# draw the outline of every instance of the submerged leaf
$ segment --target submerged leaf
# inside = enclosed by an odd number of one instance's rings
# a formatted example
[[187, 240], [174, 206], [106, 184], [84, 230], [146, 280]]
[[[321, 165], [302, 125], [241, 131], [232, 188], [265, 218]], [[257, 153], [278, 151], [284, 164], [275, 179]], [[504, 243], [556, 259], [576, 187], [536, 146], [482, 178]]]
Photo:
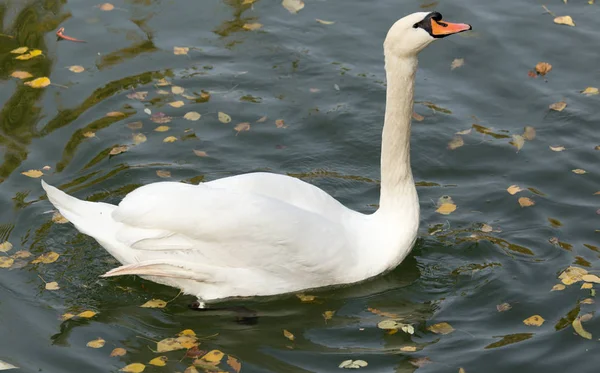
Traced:
[[448, 144], [448, 149], [453, 150], [458, 148], [464, 145], [464, 141], [462, 137], [460, 136], [455, 136]]
[[457, 68], [462, 67], [464, 64], [464, 59], [462, 58], [457, 58], [453, 60], [451, 64], [451, 70], [453, 70]]
[[513, 307], [510, 304], [505, 302], [505, 303], [500, 304], [496, 306], [498, 312], [504, 312], [509, 310]]
[[439, 334], [448, 334], [453, 332], [454, 328], [449, 324], [445, 322], [441, 322], [443, 323], [439, 323], [429, 326], [427, 329], [434, 333]]
[[241, 369], [241, 363], [235, 358], [230, 355], [228, 355], [227, 362], [228, 365], [233, 369], [235, 373], [239, 373]]
[[128, 146], [124, 145], [122, 146], [118, 146], [114, 147], [110, 150], [109, 155], [117, 155], [127, 151], [128, 150]]
[[513, 134], [512, 137], [513, 140], [509, 143], [512, 145], [516, 147], [517, 149], [517, 153], [522, 148], [525, 142], [525, 138], [523, 136], [515, 134]]

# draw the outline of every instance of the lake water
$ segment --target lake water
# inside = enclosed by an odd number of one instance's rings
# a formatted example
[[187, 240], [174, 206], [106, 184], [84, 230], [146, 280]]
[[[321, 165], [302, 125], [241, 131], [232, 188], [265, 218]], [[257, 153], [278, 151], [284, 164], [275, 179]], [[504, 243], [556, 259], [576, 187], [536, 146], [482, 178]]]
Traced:
[[[594, 289], [581, 289], [582, 281], [551, 291], [562, 280], [557, 277], [571, 264], [598, 274], [599, 184], [599, 96], [580, 93], [588, 87], [600, 87], [598, 60], [598, 5], [580, 1], [525, 2], [346, 0], [307, 0], [304, 8], [293, 15], [277, 1], [209, 0], [114, 0], [113, 8], [83, 0], [0, 1], [0, 242], [9, 241], [14, 247], [2, 255], [0, 274], [0, 360], [19, 366], [23, 372], [115, 372], [131, 363], [146, 363], [146, 372], [191, 372], [192, 359], [182, 350], [154, 354], [155, 342], [192, 329], [216, 366], [198, 365], [197, 371], [248, 372], [338, 372], [344, 360], [365, 360], [364, 372], [528, 372], [593, 372], [598, 364], [600, 320], [584, 316], [583, 327], [594, 336], [589, 341], [573, 331], [572, 321], [596, 310]], [[415, 11], [436, 9], [449, 21], [472, 23], [474, 30], [436, 43], [421, 54], [414, 111], [423, 118], [413, 121], [412, 158], [422, 211], [419, 239], [414, 251], [395, 271], [362, 284], [313, 293], [315, 300], [286, 296], [243, 302], [259, 316], [257, 324], [239, 324], [231, 311], [196, 312], [187, 309], [193, 298], [133, 276], [103, 280], [97, 276], [118, 265], [98, 244], [69, 225], [52, 221], [53, 211], [36, 179], [21, 173], [40, 169], [45, 180], [81, 198], [116, 203], [128, 192], [141, 185], [163, 179], [194, 182], [259, 170], [286, 173], [318, 185], [352, 209], [372, 213], [378, 204], [379, 154], [385, 95], [382, 42], [389, 27], [398, 18]], [[16, 70], [51, 79], [52, 85], [37, 90], [10, 75]], [[414, 326], [414, 334], [380, 329], [379, 322], [393, 318]], [[11, 50], [24, 46], [44, 52], [28, 60], [17, 60]], [[435, 211], [447, 195], [458, 208], [447, 216]], [[150, 298], [170, 301], [165, 308], [140, 308]], [[52, 263], [30, 263], [50, 251], [61, 255]], [[545, 77], [531, 72], [540, 61], [553, 65]], [[64, 34], [87, 42], [57, 41], [55, 31], [64, 26]], [[576, 26], [554, 24], [554, 16], [570, 15]], [[524, 320], [536, 314], [545, 320], [541, 326], [525, 325]], [[446, 335], [429, 326], [443, 322], [455, 329]], [[168, 359], [165, 367], [151, 366], [148, 361], [164, 354]], [[100, 338], [106, 342], [100, 349], [86, 347], [87, 342]], [[64, 322], [60, 315], [94, 311]], [[563, 101], [568, 105], [561, 111], [548, 109], [551, 104]], [[221, 124], [217, 112], [228, 114], [233, 121]], [[125, 356], [109, 356], [115, 347], [127, 350]], [[190, 111], [202, 115], [198, 121], [183, 118]], [[523, 190], [511, 196], [506, 189], [513, 184]], [[44, 284], [56, 281], [60, 290], [46, 290]], [[293, 334], [294, 341], [284, 336], [284, 329]], [[203, 356], [194, 348], [188, 355]]]

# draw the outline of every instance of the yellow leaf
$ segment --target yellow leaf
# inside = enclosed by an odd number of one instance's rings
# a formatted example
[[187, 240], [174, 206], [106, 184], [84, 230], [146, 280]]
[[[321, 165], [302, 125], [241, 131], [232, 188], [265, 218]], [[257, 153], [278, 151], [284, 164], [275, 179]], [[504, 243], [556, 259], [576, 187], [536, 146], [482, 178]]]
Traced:
[[184, 335], [183, 335], [178, 337], [177, 336], [176, 340], [180, 345], [187, 349], [189, 349], [193, 347], [198, 345], [196, 336]]
[[24, 46], [25, 47], [20, 47], [10, 51], [10, 53], [17, 54], [22, 54], [28, 51], [28, 47]]
[[26, 85], [31, 87], [32, 88], [42, 88], [46, 87], [51, 84], [51, 82], [49, 78], [45, 77], [41, 77], [24, 83]]
[[162, 78], [158, 80], [156, 84], [158, 86], [166, 86], [170, 85], [170, 82], [165, 79], [166, 78]]
[[202, 115], [196, 112], [192, 111], [190, 112], [189, 112], [184, 115], [184, 119], [186, 119], [192, 121], [196, 121], [200, 119]]
[[149, 362], [150, 365], [159, 366], [165, 366], [168, 359], [166, 356], [160, 356], [153, 359]]
[[305, 5], [303, 1], [301, 0], [283, 0], [282, 2], [282, 6], [287, 9], [290, 13], [294, 14], [303, 9]]
[[454, 328], [449, 324], [445, 322], [441, 322], [443, 323], [439, 323], [429, 326], [427, 329], [434, 333], [439, 334], [448, 334], [453, 332]]
[[59, 290], [60, 288], [57, 282], [50, 282], [45, 284], [45, 289], [48, 290], [52, 291], [55, 290]]
[[21, 250], [16, 252], [11, 256], [13, 259], [17, 259], [26, 258], [30, 257], [32, 254], [28, 251]]
[[536, 136], [536, 129], [530, 126], [526, 126], [524, 129], [523, 137], [524, 139], [529, 141], [533, 140]]
[[249, 131], [251, 127], [249, 122], [244, 122], [237, 124], [233, 129], [239, 133], [243, 131]]
[[464, 141], [462, 137], [460, 136], [455, 136], [448, 144], [447, 148], [451, 150], [457, 149], [458, 148], [464, 145]]
[[167, 304], [168, 303], [164, 301], [159, 299], [153, 299], [149, 301], [148, 301], [139, 307], [146, 308], [164, 308]]
[[61, 320], [65, 321], [70, 319], [76, 316], [77, 315], [75, 315], [71, 313], [66, 313], [61, 316]]
[[551, 290], [552, 291], [561, 291], [565, 289], [566, 288], [565, 285], [561, 284], [556, 284], [556, 286], [555, 284]]
[[102, 11], [111, 11], [115, 8], [113, 4], [109, 3], [105, 3], [98, 6]]
[[222, 123], [226, 124], [231, 122], [232, 118], [227, 114], [222, 112], [218, 112], [218, 120]]
[[170, 127], [165, 125], [161, 125], [154, 129], [154, 131], [159, 132], [165, 132], [169, 130], [170, 128]]
[[186, 329], [177, 334], [180, 336], [188, 336], [195, 337], [196, 335], [196, 333], [191, 329]]
[[135, 145], [137, 145], [143, 143], [147, 141], [147, 137], [143, 134], [141, 133], [137, 133], [132, 135], [133, 141]]
[[164, 139], [163, 138], [163, 142], [167, 143], [171, 143], [177, 141], [177, 138], [173, 136], [169, 136]]
[[162, 178], [167, 178], [171, 177], [171, 175], [170, 171], [162, 170], [157, 170], [156, 172], [157, 176], [161, 177]]
[[247, 23], [242, 26], [245, 30], [250, 30], [250, 31], [254, 30], [258, 30], [258, 29], [262, 28], [263, 25], [259, 23]]
[[128, 146], [124, 145], [122, 146], [117, 146], [112, 148], [109, 153], [111, 155], [117, 155], [127, 151], [128, 150]]
[[594, 299], [590, 298], [587, 298], [583, 300], [579, 303], [584, 304], [593, 304], [595, 303]]
[[185, 90], [185, 89], [179, 86], [172, 86], [171, 91], [174, 94], [182, 94]]
[[27, 79], [33, 77], [33, 75], [28, 72], [24, 71], [14, 71], [11, 75], [12, 77], [20, 79]]
[[175, 102], [170, 102], [169, 105], [175, 108], [178, 108], [184, 106], [185, 103], [182, 101], [173, 101]]
[[573, 169], [572, 172], [578, 174], [583, 174], [588, 173], [585, 170], [581, 169]]
[[563, 110], [567, 107], [567, 103], [564, 101], [562, 101], [554, 103], [548, 106], [552, 110], [559, 111], [559, 112]]
[[0, 252], [6, 252], [10, 251], [13, 247], [13, 246], [10, 242], [6, 241], [0, 244]]
[[187, 367], [184, 372], [185, 373], [199, 373], [197, 369], [193, 365], [188, 367]]
[[283, 331], [283, 335], [288, 339], [291, 341], [294, 341], [295, 339], [295, 338], [294, 334], [293, 334], [287, 330], [284, 329]]
[[254, 2], [258, 0], [243, 0], [242, 5], [250, 5], [254, 3]]
[[185, 349], [185, 347], [181, 345], [181, 343], [175, 338], [167, 338], [157, 342], [157, 348], [156, 352], [159, 352], [157, 353], [172, 351], [181, 349]]
[[316, 21], [321, 24], [326, 25], [331, 25], [335, 23], [334, 21], [328, 21], [320, 19], [317, 18]]
[[89, 138], [95, 137], [95, 133], [91, 131], [86, 131], [88, 132], [84, 132], [83, 135], [84, 137]]
[[561, 24], [571, 26], [575, 26], [575, 25], [571, 16], [565, 15], [567, 16], [559, 16], [555, 18], [554, 19], [554, 23], [559, 24]]
[[42, 51], [38, 49], [32, 49], [34, 50], [30, 50], [29, 55], [30, 53], [31, 57], [35, 57], [39, 55], [42, 55]]
[[14, 259], [9, 257], [1, 256], [0, 259], [0, 268], [10, 268], [14, 263]]
[[286, 128], [285, 123], [283, 119], [277, 119], [275, 122], [277, 128]]
[[101, 338], [98, 338], [98, 339], [90, 341], [86, 344], [88, 346], [86, 347], [95, 348], [100, 348], [104, 346], [105, 344], [105, 340]]
[[230, 355], [228, 355], [227, 364], [233, 369], [235, 373], [239, 373], [241, 369], [241, 363], [235, 358]]
[[507, 188], [507, 192], [512, 195], [513, 195], [523, 190], [518, 186], [516, 185], [512, 185]]
[[43, 176], [43, 172], [39, 170], [30, 170], [28, 171], [23, 172], [20, 174], [33, 178], [38, 178], [42, 176]]
[[589, 95], [597, 95], [600, 93], [598, 88], [592, 87], [588, 87], [582, 91], [581, 92], [582, 94]]
[[85, 68], [81, 66], [77, 65], [74, 65], [67, 68], [72, 72], [76, 73], [80, 73], [86, 70], [85, 69]]
[[180, 47], [174, 46], [173, 50], [175, 55], [187, 55], [189, 51], [189, 48], [187, 47]]
[[455, 204], [451, 203], [442, 203], [438, 208], [436, 211], [437, 212], [444, 215], [448, 215], [456, 210], [457, 206]]
[[315, 301], [316, 297], [312, 295], [298, 294], [295, 295], [302, 301], [300, 302], [311, 302]]
[[130, 364], [119, 370], [121, 371], [129, 373], [140, 373], [144, 371], [145, 367], [145, 365], [141, 363], [134, 363]]
[[417, 351], [417, 348], [414, 346], [402, 346], [400, 349], [400, 351], [407, 352], [413, 352]]
[[30, 263], [34, 264], [38, 263], [49, 264], [54, 262], [58, 259], [60, 255], [58, 253], [54, 252], [50, 252], [41, 255]]
[[206, 157], [208, 155], [207, 152], [200, 150], [193, 150], [193, 151], [197, 156], [202, 157]]
[[527, 197], [520, 197], [518, 200], [518, 202], [521, 207], [529, 207], [535, 205], [535, 203], [534, 201]]
[[97, 313], [95, 312], [90, 310], [86, 310], [78, 314], [77, 316], [83, 318], [90, 318], [94, 317]]
[[580, 318], [575, 318], [572, 323], [573, 328], [576, 332], [578, 334], [582, 337], [588, 339], [592, 340], [592, 334], [586, 331], [582, 326]]
[[525, 142], [525, 138], [523, 136], [515, 134], [513, 134], [512, 137], [513, 140], [509, 143], [512, 145], [516, 147], [517, 148], [517, 152], [522, 148]]
[[550, 72], [552, 68], [552, 65], [548, 63], [544, 62], [538, 62], [540, 63], [536, 64], [535, 69], [537, 73], [543, 76]]
[[335, 311], [325, 311], [323, 314], [323, 316], [325, 320], [326, 321], [332, 319], [333, 315], [334, 317]]
[[591, 289], [593, 288], [593, 284], [588, 282], [582, 284], [581, 289]]
[[551, 150], [556, 152], [560, 152], [565, 150], [565, 147], [563, 146], [549, 146]]
[[114, 348], [110, 355], [112, 357], [123, 356], [125, 355], [127, 351], [123, 348]]
[[124, 116], [126, 115], [122, 112], [118, 111], [112, 111], [114, 112], [109, 112], [104, 116], [111, 117], [117, 117]]
[[451, 64], [451, 70], [453, 70], [457, 68], [462, 67], [464, 64], [464, 59], [462, 58], [457, 58], [453, 60]]
[[538, 315], [535, 315], [528, 318], [523, 321], [524, 324], [530, 326], [541, 326], [544, 322], [545, 321], [542, 317]]
[[595, 283], [600, 283], [600, 277], [590, 274], [586, 274], [582, 276], [582, 280], [586, 282]]
[[222, 359], [224, 355], [224, 353], [218, 350], [212, 350], [205, 354], [202, 358], [202, 360], [203, 360], [210, 363], [219, 363]]
[[460, 367], [458, 373], [466, 373], [466, 372], [464, 368]]

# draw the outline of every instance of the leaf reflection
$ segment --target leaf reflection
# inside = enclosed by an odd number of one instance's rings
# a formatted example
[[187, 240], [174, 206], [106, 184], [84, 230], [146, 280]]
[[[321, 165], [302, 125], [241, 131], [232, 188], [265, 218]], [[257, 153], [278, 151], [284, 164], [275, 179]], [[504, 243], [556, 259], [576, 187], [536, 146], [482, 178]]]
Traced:
[[501, 347], [512, 344], [516, 343], [532, 338], [534, 334], [532, 333], [519, 333], [517, 334], [513, 334], [502, 336], [502, 339], [496, 342], [492, 343], [485, 347], [485, 349], [489, 349]]

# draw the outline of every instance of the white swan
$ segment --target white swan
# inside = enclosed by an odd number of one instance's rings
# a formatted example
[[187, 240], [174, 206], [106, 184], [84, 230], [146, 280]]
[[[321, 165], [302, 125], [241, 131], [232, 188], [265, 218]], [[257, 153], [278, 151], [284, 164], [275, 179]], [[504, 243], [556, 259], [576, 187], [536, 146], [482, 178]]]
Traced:
[[382, 139], [380, 208], [369, 216], [348, 209], [321, 189], [292, 177], [266, 173], [253, 173], [230, 177], [195, 185], [172, 182], [158, 182], [141, 187], [127, 195], [118, 206], [79, 200], [42, 181], [42, 185], [53, 205], [80, 231], [94, 238], [123, 265], [108, 272], [102, 276], [138, 275], [155, 282], [175, 287], [203, 302], [237, 296], [262, 296], [293, 292], [330, 285], [354, 283], [380, 274], [397, 266], [409, 253], [416, 239], [419, 222], [419, 204], [410, 166], [410, 124], [413, 107], [413, 93], [418, 53], [437, 38], [472, 29], [470, 25], [444, 22], [438, 12], [418, 12], [402, 18], [391, 27], [384, 42], [384, 50], [387, 81], [387, 104]]

